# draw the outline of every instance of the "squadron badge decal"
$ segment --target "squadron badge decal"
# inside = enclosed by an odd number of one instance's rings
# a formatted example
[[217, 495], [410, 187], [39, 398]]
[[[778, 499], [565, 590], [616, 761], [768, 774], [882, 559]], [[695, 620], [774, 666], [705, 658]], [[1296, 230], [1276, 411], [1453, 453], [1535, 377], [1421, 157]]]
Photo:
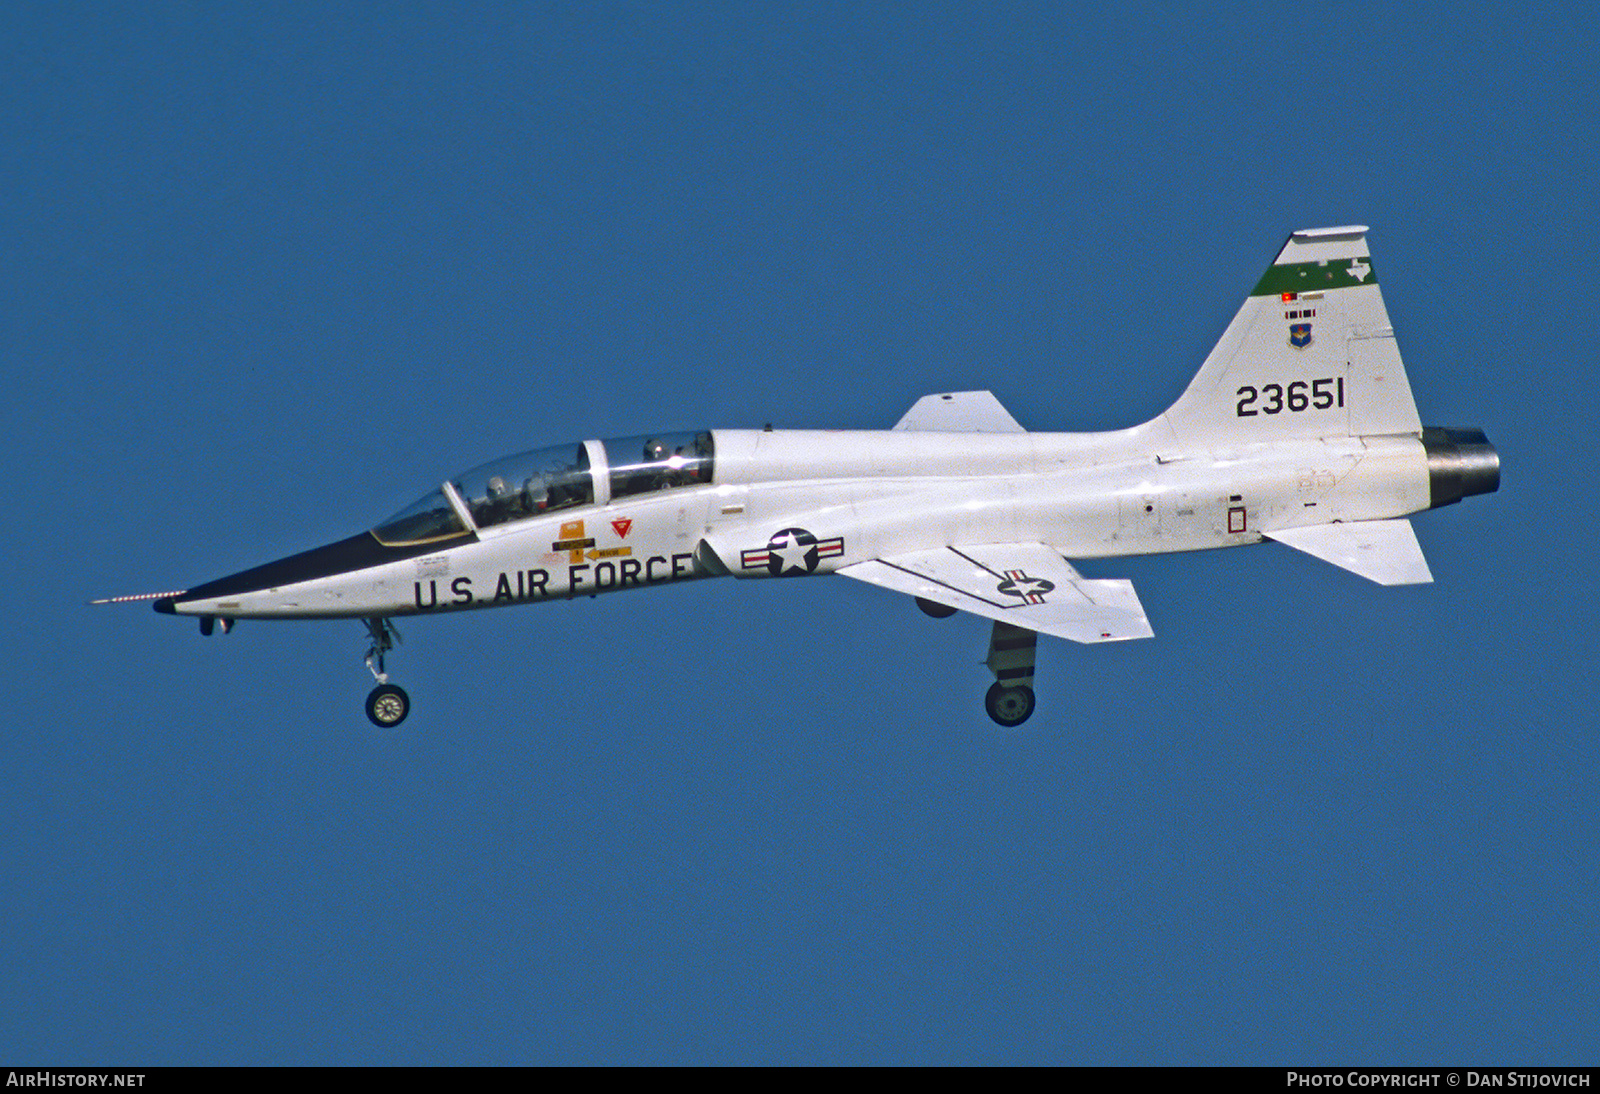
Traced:
[[1299, 349], [1307, 348], [1312, 342], [1312, 329], [1310, 323], [1294, 323], [1289, 328], [1289, 344], [1293, 347]]

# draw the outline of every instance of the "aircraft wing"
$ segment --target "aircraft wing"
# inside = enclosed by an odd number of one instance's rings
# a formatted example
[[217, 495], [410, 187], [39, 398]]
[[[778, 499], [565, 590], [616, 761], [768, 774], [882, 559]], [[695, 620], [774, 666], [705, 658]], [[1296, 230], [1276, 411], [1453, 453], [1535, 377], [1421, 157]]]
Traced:
[[1150, 637], [1154, 634], [1130, 580], [1092, 580], [1084, 578], [1056, 551], [1040, 542], [974, 546], [953, 546], [873, 559], [841, 568], [837, 573], [1029, 630], [1086, 643]]

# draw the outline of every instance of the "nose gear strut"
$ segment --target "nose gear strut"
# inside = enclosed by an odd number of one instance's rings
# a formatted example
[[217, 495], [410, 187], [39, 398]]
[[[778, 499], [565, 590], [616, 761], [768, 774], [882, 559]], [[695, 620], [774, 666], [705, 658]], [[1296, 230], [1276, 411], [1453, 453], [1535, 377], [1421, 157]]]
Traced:
[[410, 710], [410, 698], [402, 688], [389, 683], [385, 665], [385, 655], [402, 639], [398, 631], [388, 619], [383, 617], [373, 617], [362, 620], [372, 641], [365, 656], [365, 663], [379, 684], [369, 694], [366, 701], [366, 713], [371, 722], [381, 728], [392, 728], [404, 721]]

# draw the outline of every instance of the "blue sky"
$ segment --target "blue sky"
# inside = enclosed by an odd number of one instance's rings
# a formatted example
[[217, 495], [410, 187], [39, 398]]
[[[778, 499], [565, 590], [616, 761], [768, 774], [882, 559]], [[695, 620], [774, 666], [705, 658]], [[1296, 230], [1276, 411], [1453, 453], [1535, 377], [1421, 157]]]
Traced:
[[[11, 608], [0, 622], [0, 1060], [48, 1063], [1593, 1063], [1597, 861], [1594, 520], [1586, 474], [1597, 379], [1584, 294], [1596, 215], [1597, 17], [1584, 6], [1280, 5], [1079, 14], [1059, 5], [46, 5], [0, 11], [0, 274]], [[391, 668], [418, 705], [397, 733], [367, 725], [360, 625], [247, 623], [223, 639], [141, 608], [86, 608], [92, 596], [181, 587], [357, 532], [466, 466], [546, 443], [699, 427], [886, 427], [925, 392], [989, 387], [1029, 429], [1110, 429], [1150, 418], [1177, 396], [1290, 229], [1365, 222], [1424, 421], [1484, 427], [1505, 461], [1501, 493], [1415, 518], [1437, 584], [1386, 590], [1282, 547], [1085, 563], [1090, 575], [1134, 579], [1157, 638], [1095, 649], [1042, 641], [1038, 712], [1021, 731], [998, 732], [981, 710], [987, 623], [927, 619], [902, 598], [848, 581], [708, 584], [411, 623]]]

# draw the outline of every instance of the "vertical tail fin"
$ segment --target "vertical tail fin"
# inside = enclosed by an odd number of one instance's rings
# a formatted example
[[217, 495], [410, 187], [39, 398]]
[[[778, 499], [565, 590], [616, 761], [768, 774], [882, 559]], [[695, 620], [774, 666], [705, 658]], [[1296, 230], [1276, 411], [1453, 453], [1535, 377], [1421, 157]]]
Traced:
[[1418, 433], [1421, 427], [1367, 246], [1365, 226], [1299, 230], [1293, 234], [1253, 290], [1181, 398], [1165, 414], [1178, 440], [1197, 444], [1240, 443], [1311, 437]]

